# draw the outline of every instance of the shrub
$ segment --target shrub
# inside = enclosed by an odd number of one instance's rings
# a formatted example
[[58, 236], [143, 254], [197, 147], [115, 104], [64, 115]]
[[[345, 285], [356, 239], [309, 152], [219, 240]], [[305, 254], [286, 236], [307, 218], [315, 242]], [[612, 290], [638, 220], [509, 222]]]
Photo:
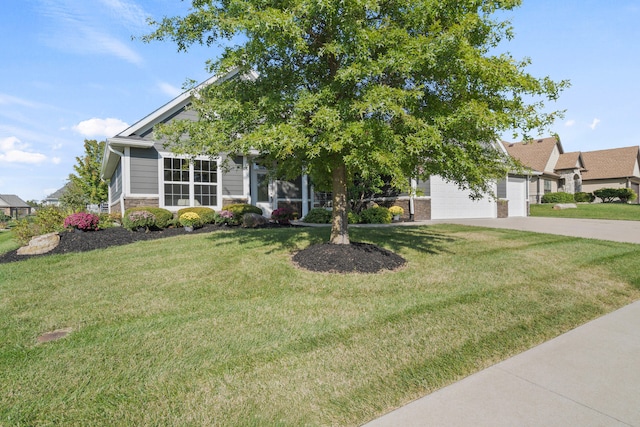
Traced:
[[618, 198], [619, 198], [621, 202], [626, 203], [630, 200], [633, 200], [637, 198], [637, 196], [633, 189], [629, 188], [622, 188], [618, 189]]
[[65, 228], [73, 228], [85, 231], [91, 231], [99, 229], [98, 225], [100, 221], [100, 217], [94, 214], [83, 212], [79, 212], [70, 215], [66, 217], [63, 224]]
[[197, 213], [193, 212], [185, 212], [179, 216], [179, 221], [182, 226], [189, 227], [187, 226], [194, 227], [200, 227], [202, 224], [201, 218]]
[[206, 207], [188, 207], [190, 208], [185, 208], [178, 210], [177, 215], [179, 219], [184, 213], [191, 212], [198, 214], [200, 218], [202, 224], [211, 224], [215, 223], [216, 217], [216, 213], [213, 209]]
[[359, 214], [363, 223], [374, 224], [384, 224], [391, 223], [392, 215], [388, 208], [383, 207], [379, 206], [375, 206], [364, 210]]
[[575, 202], [592, 202], [595, 200], [595, 196], [591, 193], [581, 192], [579, 192], [574, 194], [574, 198]]
[[286, 206], [276, 209], [272, 212], [271, 219], [278, 222], [280, 224], [290, 224], [290, 221], [294, 219], [294, 210], [291, 208]]
[[172, 212], [166, 209], [155, 207], [134, 207], [126, 210], [123, 216], [123, 226], [129, 229], [133, 229], [137, 227], [131, 227], [130, 221], [128, 221], [128, 218], [131, 213], [135, 211], [145, 211], [151, 213], [155, 219], [155, 224], [147, 226], [147, 228], [152, 227], [162, 229], [174, 224], [174, 220]]
[[147, 210], [140, 210], [135, 208], [125, 211], [123, 218], [123, 226], [128, 229], [133, 230], [140, 228], [144, 228], [148, 229], [157, 226], [156, 217], [155, 215]]
[[54, 206], [50, 206], [39, 209], [34, 216], [29, 216], [18, 221], [12, 221], [8, 225], [14, 224], [12, 228], [15, 236], [19, 243], [27, 245], [32, 237], [53, 232], [59, 232], [64, 230], [65, 213], [59, 208]]
[[2, 212], [0, 212], [0, 221], [3, 222], [7, 222], [11, 220], [13, 218], [7, 215]]
[[262, 215], [263, 213], [259, 207], [248, 204], [232, 204], [230, 205], [224, 206], [224, 210], [228, 211], [233, 213], [234, 217], [241, 218], [246, 213], [256, 213]]
[[555, 192], [551, 193], [547, 193], [543, 195], [541, 199], [542, 203], [571, 203], [575, 202], [574, 195], [569, 193], [561, 192]]
[[361, 222], [362, 220], [360, 216], [360, 215], [350, 211], [349, 213], [348, 211], [348, 223], [351, 224], [357, 224]]
[[594, 191], [593, 194], [597, 197], [601, 199], [603, 203], [610, 203], [615, 201], [615, 199], [619, 199], [622, 202], [627, 202], [636, 198], [637, 196], [633, 190], [629, 188], [603, 188]]
[[303, 222], [309, 223], [326, 224], [331, 222], [332, 212], [323, 208], [315, 208], [311, 209], [303, 219]]

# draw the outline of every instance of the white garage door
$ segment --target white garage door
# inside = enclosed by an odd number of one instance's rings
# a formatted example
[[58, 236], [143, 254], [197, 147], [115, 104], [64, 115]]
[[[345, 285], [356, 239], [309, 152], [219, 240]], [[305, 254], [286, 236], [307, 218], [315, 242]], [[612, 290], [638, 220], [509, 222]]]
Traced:
[[495, 202], [488, 196], [476, 201], [469, 199], [469, 190], [460, 190], [456, 184], [446, 182], [441, 178], [433, 175], [430, 179], [431, 191], [430, 190], [431, 199], [431, 219], [477, 218], [493, 218], [497, 217], [497, 207]]
[[527, 216], [527, 206], [526, 204], [527, 198], [526, 194], [527, 178], [510, 177], [508, 178], [507, 193], [507, 197], [509, 201], [509, 217], [522, 217]]

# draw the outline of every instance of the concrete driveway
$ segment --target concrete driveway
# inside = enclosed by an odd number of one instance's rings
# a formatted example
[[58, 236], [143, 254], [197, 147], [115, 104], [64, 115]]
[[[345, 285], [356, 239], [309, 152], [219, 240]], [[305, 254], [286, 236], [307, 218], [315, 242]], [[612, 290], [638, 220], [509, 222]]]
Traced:
[[495, 228], [501, 228], [561, 235], [640, 244], [640, 221], [629, 221], [561, 218], [531, 217], [514, 217], [501, 219], [466, 219], [432, 220], [424, 223], [450, 223]]

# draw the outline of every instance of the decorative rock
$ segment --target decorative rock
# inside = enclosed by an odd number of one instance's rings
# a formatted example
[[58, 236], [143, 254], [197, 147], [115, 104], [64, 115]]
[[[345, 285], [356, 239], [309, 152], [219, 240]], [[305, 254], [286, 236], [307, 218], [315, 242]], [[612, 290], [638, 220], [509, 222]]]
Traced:
[[44, 343], [60, 339], [72, 332], [72, 328], [63, 328], [65, 329], [60, 329], [50, 332], [44, 334], [38, 337], [37, 340], [40, 343]]
[[48, 252], [54, 249], [59, 244], [60, 238], [58, 233], [54, 232], [39, 236], [33, 237], [27, 246], [22, 247], [17, 250], [17, 255], [34, 255], [43, 254]]
[[267, 219], [263, 216], [259, 214], [253, 213], [246, 213], [243, 217], [243, 227], [254, 228], [263, 225], [267, 224]]
[[554, 210], [560, 210], [577, 208], [577, 205], [574, 203], [558, 203], [560, 204], [555, 204], [553, 207]]

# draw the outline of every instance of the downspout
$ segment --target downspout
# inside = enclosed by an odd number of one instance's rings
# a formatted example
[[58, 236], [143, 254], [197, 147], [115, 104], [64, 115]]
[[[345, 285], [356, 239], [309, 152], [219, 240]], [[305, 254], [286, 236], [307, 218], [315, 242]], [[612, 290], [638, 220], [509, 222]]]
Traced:
[[[124, 199], [125, 178], [124, 167], [123, 163], [120, 164], [122, 169], [121, 172], [122, 181], [121, 183], [122, 189], [121, 187], [120, 206], [120, 215], [124, 215], [125, 210]], [[124, 153], [116, 150], [109, 144], [107, 142], [107, 147], [109, 151], [119, 156], [121, 160], [121, 162], [124, 155]]]
[[411, 178], [411, 182], [410, 184], [411, 186], [409, 202], [410, 219], [413, 220], [415, 219], [415, 197], [417, 189], [417, 181], [415, 178]]

